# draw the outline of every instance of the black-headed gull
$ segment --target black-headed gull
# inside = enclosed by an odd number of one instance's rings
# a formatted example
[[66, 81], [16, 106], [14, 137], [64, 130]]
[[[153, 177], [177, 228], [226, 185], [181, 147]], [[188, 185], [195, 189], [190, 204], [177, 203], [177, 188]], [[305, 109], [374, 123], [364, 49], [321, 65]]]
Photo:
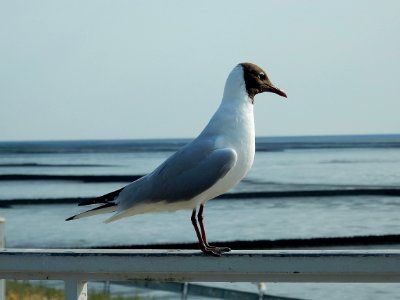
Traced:
[[71, 220], [103, 213], [116, 212], [105, 222], [111, 222], [126, 217], [149, 212], [174, 211], [181, 209], [193, 209], [191, 218], [199, 243], [200, 248], [204, 253], [216, 256], [220, 256], [222, 252], [231, 251], [226, 247], [216, 247], [208, 244], [203, 223], [203, 210], [206, 202], [226, 192], [238, 183], [246, 174], [253, 163], [255, 152], [255, 138], [253, 109], [255, 95], [265, 92], [271, 92], [287, 98], [285, 93], [273, 85], [264, 71], [259, 67], [251, 63], [241, 63], [232, 70], [227, 79], [221, 104], [205, 128], [196, 139], [183, 147], [170, 157], [151, 173], [114, 192], [78, 204], [83, 205], [99, 204], [96, 208], [83, 212], [67, 219]]

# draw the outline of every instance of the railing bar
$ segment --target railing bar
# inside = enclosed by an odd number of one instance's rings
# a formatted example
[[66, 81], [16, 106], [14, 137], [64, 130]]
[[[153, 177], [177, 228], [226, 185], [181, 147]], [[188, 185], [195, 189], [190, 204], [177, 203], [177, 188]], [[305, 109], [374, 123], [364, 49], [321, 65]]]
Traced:
[[91, 280], [130, 281], [136, 280], [174, 282], [213, 282], [217, 281], [234, 282], [269, 282], [273, 281], [282, 282], [400, 282], [400, 250], [392, 250], [322, 251], [318, 250], [300, 251], [236, 251], [218, 258], [202, 255], [198, 251], [166, 250], [119, 251], [62, 249], [8, 249], [0, 251], [0, 278], [21, 279], [50, 279], [86, 281]]

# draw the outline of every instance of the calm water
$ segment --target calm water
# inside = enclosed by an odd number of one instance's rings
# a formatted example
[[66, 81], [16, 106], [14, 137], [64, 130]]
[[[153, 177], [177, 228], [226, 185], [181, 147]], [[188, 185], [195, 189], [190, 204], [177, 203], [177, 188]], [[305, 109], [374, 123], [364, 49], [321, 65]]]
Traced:
[[[325, 190], [329, 189], [376, 188], [398, 188], [400, 181], [400, 135], [387, 136], [268, 138], [258, 139], [256, 157], [253, 167], [246, 178], [230, 192]], [[324, 237], [394, 234], [400, 234], [400, 197], [364, 195], [358, 196], [261, 199], [216, 200], [208, 202], [205, 213], [205, 220], [209, 239], [222, 241]], [[187, 141], [181, 140], [161, 141], [34, 142], [14, 143], [0, 143], [0, 202], [4, 203], [11, 199], [52, 199], [56, 202], [63, 198], [88, 197], [100, 195], [123, 186], [123, 182], [86, 182], [67, 180], [25, 180], [15, 181], [5, 180], [1, 176], [10, 174], [41, 175], [140, 175], [148, 173]], [[195, 242], [196, 238], [191, 225], [189, 211], [179, 211], [174, 213], [152, 214], [138, 216], [107, 225], [102, 222], [107, 216], [99, 216], [66, 223], [64, 219], [80, 211], [76, 205], [59, 204], [55, 205], [15, 205], [9, 208], [0, 208], [0, 216], [7, 218], [7, 247], [65, 247], [162, 243], [175, 242]], [[295, 296], [307, 299], [396, 299], [400, 293], [400, 285], [345, 285], [269, 284], [269, 292], [273, 294]], [[237, 285], [242, 289], [246, 289], [245, 285]]]

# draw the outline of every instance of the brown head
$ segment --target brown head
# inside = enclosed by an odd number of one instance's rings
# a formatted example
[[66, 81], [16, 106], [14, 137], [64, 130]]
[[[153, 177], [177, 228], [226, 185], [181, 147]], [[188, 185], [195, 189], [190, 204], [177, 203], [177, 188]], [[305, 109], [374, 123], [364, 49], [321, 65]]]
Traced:
[[246, 85], [246, 89], [248, 94], [250, 98], [254, 101], [254, 95], [265, 92], [271, 92], [279, 95], [283, 97], [287, 98], [286, 93], [281, 90], [273, 85], [270, 81], [266, 73], [261, 68], [254, 64], [250, 63], [241, 63], [244, 75], [244, 80]]

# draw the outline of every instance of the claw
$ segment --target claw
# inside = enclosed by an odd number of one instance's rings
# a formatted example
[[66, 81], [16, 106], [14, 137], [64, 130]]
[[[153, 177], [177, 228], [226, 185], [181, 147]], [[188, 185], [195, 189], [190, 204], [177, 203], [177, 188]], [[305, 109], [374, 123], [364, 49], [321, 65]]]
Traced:
[[231, 250], [231, 248], [227, 247], [214, 247], [216, 248], [218, 252], [222, 253], [226, 252], [230, 252]]
[[231, 251], [231, 248], [227, 247], [222, 247], [214, 246], [207, 244], [206, 243], [206, 247], [211, 248], [215, 251], [220, 252], [218, 253], [229, 252]]
[[214, 257], [219, 257], [221, 256], [221, 252], [218, 251], [214, 248], [206, 247], [208, 248], [201, 249], [203, 253], [205, 253], [207, 255], [216, 256]]

